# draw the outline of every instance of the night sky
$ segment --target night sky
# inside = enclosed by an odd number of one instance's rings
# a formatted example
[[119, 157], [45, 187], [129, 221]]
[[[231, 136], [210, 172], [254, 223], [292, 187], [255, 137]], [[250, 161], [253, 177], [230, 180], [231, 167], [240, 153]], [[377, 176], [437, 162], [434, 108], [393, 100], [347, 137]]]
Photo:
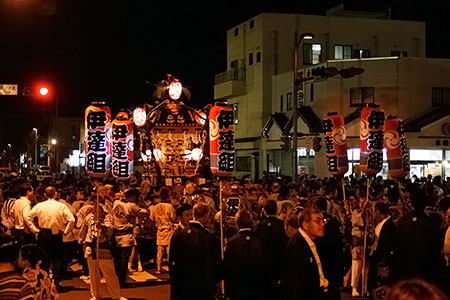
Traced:
[[[150, 103], [155, 84], [169, 73], [175, 75], [185, 86], [189, 86], [192, 98], [188, 105], [199, 108], [213, 101], [214, 75], [226, 71], [226, 30], [262, 12], [325, 14], [325, 10], [343, 2], [346, 10], [362, 10], [387, 12], [390, 6], [393, 19], [425, 21], [427, 26], [427, 57], [450, 58], [449, 19], [447, 15], [449, 4], [430, 1], [411, 1], [407, 4], [399, 1], [372, 1], [377, 4], [360, 4], [367, 1], [212, 1], [205, 5], [192, 1], [152, 1], [146, 0], [124, 1], [102, 0], [0, 0], [0, 83], [18, 83], [20, 88], [32, 87], [40, 82], [47, 83], [58, 92], [60, 117], [83, 117], [85, 107], [93, 100], [105, 100], [115, 114], [122, 108], [129, 108], [141, 103]], [[3, 114], [0, 127], [0, 149], [11, 143], [16, 149], [24, 144], [26, 134], [39, 124], [53, 104], [28, 96], [0, 96], [0, 110]]]

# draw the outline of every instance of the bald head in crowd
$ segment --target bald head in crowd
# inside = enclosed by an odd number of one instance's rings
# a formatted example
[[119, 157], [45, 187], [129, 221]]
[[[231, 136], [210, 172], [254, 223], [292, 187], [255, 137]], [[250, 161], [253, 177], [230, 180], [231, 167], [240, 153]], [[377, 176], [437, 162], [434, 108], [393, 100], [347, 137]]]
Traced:
[[193, 211], [194, 219], [204, 225], [207, 223], [209, 216], [210, 218], [209, 211], [209, 206], [205, 204], [201, 203], [199, 203], [194, 206]]
[[242, 209], [238, 211], [236, 215], [236, 223], [239, 228], [239, 229], [248, 228], [252, 228], [253, 223], [253, 219], [251, 214], [248, 210], [244, 209]]
[[56, 189], [52, 186], [48, 186], [45, 190], [45, 194], [48, 199], [54, 199], [54, 198], [56, 194]]

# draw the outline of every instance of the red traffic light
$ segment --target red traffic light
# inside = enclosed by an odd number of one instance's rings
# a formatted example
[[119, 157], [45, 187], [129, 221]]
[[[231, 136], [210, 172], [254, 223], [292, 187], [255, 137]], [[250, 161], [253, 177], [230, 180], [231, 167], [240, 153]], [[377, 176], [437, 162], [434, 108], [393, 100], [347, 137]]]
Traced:
[[40, 95], [45, 96], [48, 94], [49, 90], [45, 87], [41, 87], [39, 90]]

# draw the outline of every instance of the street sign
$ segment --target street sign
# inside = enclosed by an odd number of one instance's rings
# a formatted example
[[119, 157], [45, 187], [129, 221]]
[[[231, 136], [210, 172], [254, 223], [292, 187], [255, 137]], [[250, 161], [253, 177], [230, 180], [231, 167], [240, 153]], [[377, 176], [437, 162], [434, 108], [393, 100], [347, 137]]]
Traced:
[[16, 84], [0, 84], [0, 95], [18, 95], [18, 85]]

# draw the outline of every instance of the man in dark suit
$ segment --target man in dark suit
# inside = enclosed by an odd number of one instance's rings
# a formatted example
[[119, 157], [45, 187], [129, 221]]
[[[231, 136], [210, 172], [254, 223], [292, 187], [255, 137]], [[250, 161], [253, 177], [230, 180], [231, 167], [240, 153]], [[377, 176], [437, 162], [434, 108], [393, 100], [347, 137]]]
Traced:
[[[189, 204], [183, 203], [176, 208], [176, 212], [177, 218], [179, 222], [177, 227], [174, 232], [171, 238], [171, 249], [172, 247], [172, 242], [175, 236], [179, 234], [182, 230], [189, 226], [189, 222], [192, 220], [193, 214], [193, 207]], [[174, 268], [170, 267], [169, 272], [171, 283], [170, 300], [176, 300], [180, 298], [177, 296], [176, 285], [177, 287], [176, 281], [176, 277], [174, 274]]]
[[442, 243], [439, 232], [439, 229], [424, 212], [427, 202], [428, 194], [426, 189], [416, 186], [409, 189], [411, 203], [414, 209], [399, 220], [395, 242], [395, 247], [393, 260], [394, 262], [394, 279], [397, 280], [418, 277], [434, 282], [438, 282], [442, 269], [442, 264], [440, 254]]
[[174, 281], [176, 294], [179, 300], [206, 300], [213, 299], [217, 290], [219, 255], [219, 247], [213, 235], [205, 228], [205, 224], [208, 224], [210, 216], [208, 205], [199, 203], [195, 205], [193, 210], [194, 220], [190, 222], [188, 226], [171, 239], [171, 249], [169, 265], [171, 277]]
[[326, 294], [328, 300], [340, 300], [341, 296], [340, 289], [343, 283], [344, 269], [344, 246], [343, 237], [340, 230], [340, 223], [333, 217], [327, 213], [327, 208], [331, 203], [323, 197], [316, 196], [309, 200], [310, 204], [317, 206], [321, 211], [326, 222], [323, 236], [318, 238], [314, 241], [317, 246], [318, 252], [321, 259], [324, 274], [329, 282], [328, 291]]
[[261, 239], [264, 255], [267, 260], [267, 267], [269, 275], [268, 289], [269, 299], [279, 299], [279, 294], [278, 283], [280, 279], [280, 267], [284, 249], [288, 239], [284, 229], [284, 222], [280, 220], [276, 217], [277, 209], [277, 202], [274, 200], [266, 200], [263, 205], [263, 210], [264, 218], [255, 225], [255, 232]]
[[389, 214], [389, 205], [385, 202], [380, 201], [375, 203], [374, 208], [374, 219], [376, 223], [375, 232], [375, 241], [372, 247], [371, 254], [369, 260], [368, 289], [371, 294], [377, 286], [377, 280], [380, 284], [380, 285], [389, 283], [389, 272], [392, 268], [392, 262], [396, 230], [396, 226]]
[[299, 215], [299, 232], [291, 238], [286, 247], [282, 266], [281, 283], [283, 299], [290, 300], [308, 300], [327, 299], [326, 295], [328, 282], [323, 273], [321, 261], [314, 243], [314, 240], [324, 235], [325, 223], [323, 215], [317, 207], [309, 204]]
[[238, 234], [233, 237], [228, 241], [224, 261], [224, 273], [226, 296], [231, 300], [235, 300], [240, 299], [244, 300], [251, 299], [266, 299], [266, 266], [262, 249], [262, 244], [258, 236], [252, 230], [252, 214], [247, 210], [241, 209], [236, 215], [236, 223], [239, 229]]

